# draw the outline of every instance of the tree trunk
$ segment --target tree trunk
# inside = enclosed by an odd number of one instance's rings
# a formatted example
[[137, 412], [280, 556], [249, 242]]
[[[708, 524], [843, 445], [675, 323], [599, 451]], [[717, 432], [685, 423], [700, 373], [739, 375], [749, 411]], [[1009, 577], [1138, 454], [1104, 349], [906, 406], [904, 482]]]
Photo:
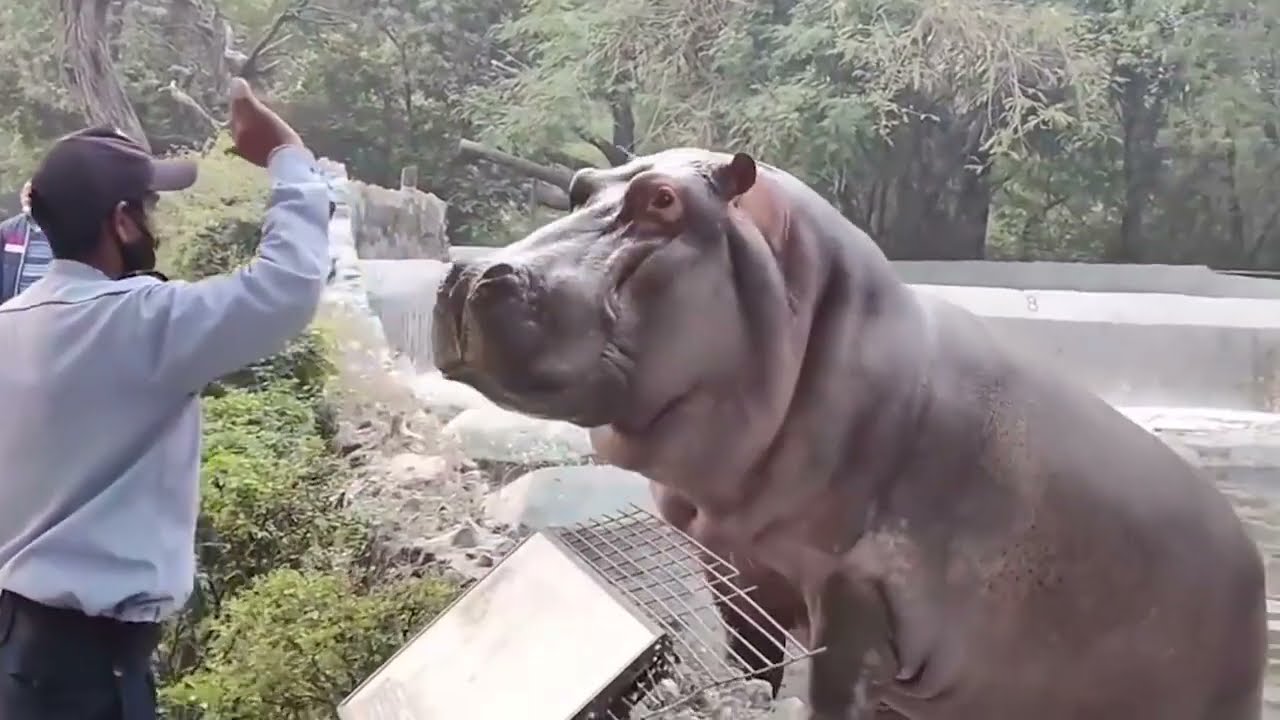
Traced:
[[[621, 93], [610, 104], [613, 121], [612, 145], [626, 152], [621, 154], [620, 158], [628, 156], [635, 152], [636, 138], [635, 120], [632, 108], [630, 92]], [[622, 159], [622, 162], [615, 162], [615, 157], [609, 157], [611, 164], [618, 166], [626, 163], [629, 159]]]
[[990, 159], [981, 149], [984, 124], [974, 117], [937, 121], [919, 121], [911, 124], [896, 136], [866, 206], [867, 228], [892, 260], [964, 260], [983, 259], [992, 194], [988, 174]]
[[1109, 243], [1105, 251], [1105, 259], [1111, 262], [1141, 263], [1141, 249], [1143, 241], [1146, 208], [1151, 190], [1147, 170], [1147, 156], [1154, 150], [1150, 146], [1154, 140], [1154, 123], [1150, 121], [1146, 100], [1148, 84], [1144, 75], [1136, 72], [1128, 74], [1121, 95], [1120, 111], [1122, 131], [1122, 173], [1124, 185], [1124, 196], [1119, 234]]
[[149, 149], [149, 144], [139, 119], [126, 93], [112, 61], [108, 40], [107, 23], [110, 0], [58, 0], [64, 27], [64, 56], [69, 87], [80, 99], [85, 117], [92, 125], [111, 125], [130, 136]]

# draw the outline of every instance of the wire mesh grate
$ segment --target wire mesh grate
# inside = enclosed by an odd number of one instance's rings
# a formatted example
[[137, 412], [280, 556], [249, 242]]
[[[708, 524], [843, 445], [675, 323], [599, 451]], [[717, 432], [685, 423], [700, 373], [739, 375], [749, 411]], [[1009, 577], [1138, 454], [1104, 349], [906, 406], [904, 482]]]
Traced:
[[[737, 569], [694, 539], [642, 508], [635, 507], [624, 512], [608, 514], [575, 525], [553, 528], [549, 531], [625, 596], [664, 632], [664, 642], [653, 662], [639, 674], [632, 686], [601, 713], [590, 716], [602, 720], [635, 720], [665, 717], [671, 712], [697, 703], [707, 691], [747, 679], [755, 672], [765, 672], [803, 660], [817, 652], [805, 650], [788, 632], [765, 614], [751, 596], [755, 588], [742, 586]], [[722, 622], [720, 612], [730, 612], [759, 632], [759, 637], [785, 638], [768, 649], [758, 644], [769, 640], [744, 638], [731, 624]], [[769, 662], [768, 658], [780, 656], [781, 662]]]

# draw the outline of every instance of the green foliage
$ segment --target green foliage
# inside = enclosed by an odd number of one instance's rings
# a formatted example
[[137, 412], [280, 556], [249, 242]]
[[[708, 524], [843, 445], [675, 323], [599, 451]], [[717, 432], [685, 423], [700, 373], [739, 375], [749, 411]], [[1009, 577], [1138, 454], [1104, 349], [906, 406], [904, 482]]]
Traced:
[[341, 21], [318, 29], [303, 73], [286, 97], [286, 115], [318, 153], [344, 161], [351, 177], [384, 185], [397, 185], [402, 166], [418, 165], [420, 187], [447, 201], [450, 238], [454, 243], [486, 242], [502, 224], [499, 216], [524, 199], [524, 182], [494, 168], [460, 160], [457, 150], [459, 140], [480, 132], [464, 111], [467, 88], [491, 82], [503, 54], [490, 37], [494, 24], [518, 11], [521, 0], [474, 0], [470, 2], [419, 0], [370, 3], [365, 0], [335, 0], [333, 14]]
[[308, 573], [284, 568], [263, 576], [229, 604], [213, 624], [204, 668], [163, 692], [169, 705], [200, 709], [205, 717], [220, 720], [259, 720], [266, 718], [306, 720], [333, 717], [336, 704], [411, 636], [451, 602], [457, 588], [434, 579], [404, 579], [365, 593], [341, 573]]
[[61, 82], [59, 58], [48, 50], [56, 45], [59, 31], [52, 3], [0, 2], [0, 68], [0, 192], [18, 187], [27, 180], [48, 140], [73, 129], [80, 124], [79, 111]]
[[[993, 257], [1195, 262], [1280, 269], [1280, 207], [1273, 192], [1280, 165], [1280, 4], [1241, 0], [1207, 3], [1184, 0], [788, 0], [768, 3], [725, 0], [230, 0], [174, 2], [109, 3], [107, 45], [153, 144], [163, 149], [203, 146], [216, 131], [196, 105], [221, 118], [226, 78], [215, 22], [230, 21], [235, 50], [248, 52], [291, 6], [258, 83], [319, 153], [345, 162], [354, 178], [393, 185], [403, 165], [418, 165], [422, 186], [448, 201], [450, 236], [455, 243], [507, 243], [548, 216], [531, 209], [531, 181], [509, 170], [459, 155], [458, 140], [476, 138], [530, 160], [569, 168], [620, 162], [610, 143], [643, 152], [685, 144], [751, 151], [805, 179], [896, 257]], [[63, 87], [63, 68], [52, 48], [63, 34], [53, 3], [0, 3], [0, 26], [22, 29], [0, 37], [0, 184], [17, 188], [47, 141], [81, 123], [79, 101]], [[205, 182], [234, 197], [265, 181], [261, 172], [235, 160], [213, 156]], [[168, 234], [175, 246], [210, 231], [210, 205], [187, 208]], [[234, 203], [226, 207], [253, 223], [257, 209]]]
[[184, 153], [199, 158], [199, 176], [196, 184], [188, 191], [164, 196], [154, 217], [156, 235], [161, 241], [161, 269], [175, 277], [195, 279], [228, 271], [246, 262], [256, 251], [269, 184], [266, 172], [227, 152], [231, 147], [230, 136], [223, 134], [213, 140], [205, 153]]
[[[235, 391], [207, 400], [202, 479], [203, 519], [199, 540], [199, 554], [205, 589], [214, 603], [234, 593], [249, 580], [271, 569], [329, 564], [361, 549], [367, 540], [362, 528], [336, 511], [334, 499], [341, 491], [341, 474], [318, 432], [315, 412], [286, 385], [255, 392]], [[312, 555], [317, 551], [339, 553], [339, 558]]]

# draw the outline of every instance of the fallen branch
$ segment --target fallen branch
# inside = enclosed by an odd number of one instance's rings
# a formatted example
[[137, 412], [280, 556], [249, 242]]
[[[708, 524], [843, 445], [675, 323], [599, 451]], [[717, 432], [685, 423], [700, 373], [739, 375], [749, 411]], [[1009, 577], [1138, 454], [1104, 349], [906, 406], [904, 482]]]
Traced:
[[570, 209], [569, 197], [565, 190], [537, 179], [532, 179], [531, 198], [536, 204], [560, 211], [566, 211]]
[[208, 124], [211, 131], [216, 132], [225, 126], [224, 122], [216, 118], [196, 100], [177, 86], [176, 81], [171, 80], [168, 86], [163, 87], [162, 91], [171, 97], [179, 104], [190, 109]]
[[544, 165], [497, 150], [467, 139], [461, 139], [459, 143], [459, 156], [466, 158], [479, 159], [511, 169], [527, 177], [535, 178], [567, 192], [573, 173], [566, 168]]

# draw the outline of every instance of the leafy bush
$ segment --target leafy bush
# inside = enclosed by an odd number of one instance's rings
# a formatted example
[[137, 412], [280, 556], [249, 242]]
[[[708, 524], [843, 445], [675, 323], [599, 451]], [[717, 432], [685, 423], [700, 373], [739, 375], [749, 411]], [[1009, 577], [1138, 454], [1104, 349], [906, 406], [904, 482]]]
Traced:
[[229, 389], [262, 389], [288, 384], [299, 397], [317, 400], [325, 384], [336, 370], [332, 362], [332, 340], [322, 328], [311, 327], [287, 344], [282, 351], [226, 376], [206, 389], [205, 395], [219, 396]]
[[414, 633], [451, 602], [457, 590], [448, 583], [430, 579], [406, 579], [363, 593], [342, 573], [309, 573], [284, 568], [265, 575], [235, 599], [211, 625], [212, 634], [203, 668], [163, 693], [168, 705], [200, 710], [206, 717], [225, 720], [298, 719], [332, 718], [337, 704]]
[[203, 500], [199, 552], [203, 587], [216, 604], [252, 579], [272, 569], [331, 565], [335, 559], [316, 554], [325, 550], [344, 556], [362, 548], [367, 539], [362, 527], [335, 509], [334, 497], [341, 491], [339, 468], [319, 434], [313, 409], [285, 388], [254, 392], [236, 391], [206, 401], [202, 483]]
[[[227, 152], [231, 146], [230, 137], [224, 134], [216, 138], [207, 152], [199, 155], [200, 167], [197, 183], [188, 191], [165, 196], [154, 217], [156, 235], [162, 242], [160, 249], [160, 268], [168, 274], [189, 279], [201, 277], [231, 269], [250, 256], [256, 248], [259, 228], [269, 188], [266, 172]], [[232, 257], [224, 264], [209, 262], [202, 264], [195, 260], [204, 253], [225, 253]]]
[[172, 273], [177, 277], [188, 279], [197, 279], [229, 271], [247, 263], [255, 254], [260, 240], [261, 218], [255, 222], [237, 219], [229, 219], [221, 223], [210, 224], [200, 229], [187, 241], [174, 247], [172, 254]]

